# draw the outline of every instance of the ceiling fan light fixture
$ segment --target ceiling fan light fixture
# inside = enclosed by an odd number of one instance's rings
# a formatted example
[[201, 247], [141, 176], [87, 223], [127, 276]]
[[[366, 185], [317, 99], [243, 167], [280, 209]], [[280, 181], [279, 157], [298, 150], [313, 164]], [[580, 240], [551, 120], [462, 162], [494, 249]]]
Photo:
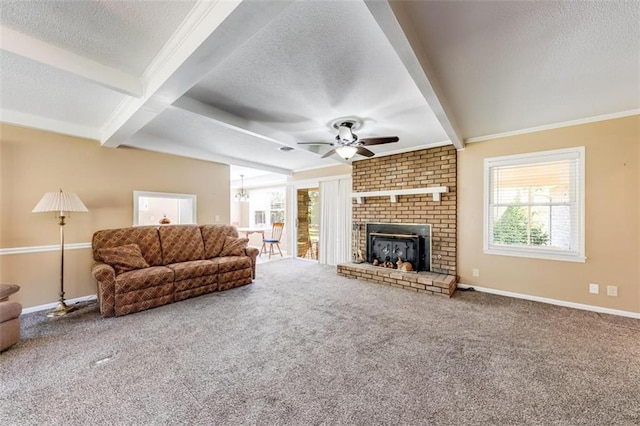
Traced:
[[357, 147], [351, 146], [341, 146], [337, 148], [336, 149], [336, 153], [342, 158], [347, 161], [351, 159], [357, 152]]

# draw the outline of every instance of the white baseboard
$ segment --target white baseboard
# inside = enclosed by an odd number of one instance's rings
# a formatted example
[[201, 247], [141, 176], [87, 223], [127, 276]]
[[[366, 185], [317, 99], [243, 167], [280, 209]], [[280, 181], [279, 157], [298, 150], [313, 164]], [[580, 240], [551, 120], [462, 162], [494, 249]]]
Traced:
[[[58, 302], [54, 302], [50, 303], [26, 308], [22, 310], [22, 314], [26, 314], [46, 310], [57, 308]], [[77, 298], [65, 300], [65, 303], [70, 306], [79, 303], [92, 301], [97, 299], [97, 295], [93, 295], [85, 296]]]
[[633, 318], [640, 319], [640, 313], [619, 310], [571, 302], [548, 298], [530, 295], [511, 292], [495, 289], [459, 283], [456, 286], [462, 289], [474, 288], [476, 291], [504, 296], [509, 297], [533, 301], [555, 305], [607, 314], [615, 315]]

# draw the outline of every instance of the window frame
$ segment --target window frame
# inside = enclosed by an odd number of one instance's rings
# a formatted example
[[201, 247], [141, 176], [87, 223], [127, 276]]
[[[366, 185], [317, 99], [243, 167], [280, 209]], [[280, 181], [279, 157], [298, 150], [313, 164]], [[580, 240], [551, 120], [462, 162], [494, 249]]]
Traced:
[[[483, 219], [483, 250], [485, 254], [521, 257], [584, 263], [586, 259], [585, 252], [585, 146], [577, 147], [488, 158], [484, 158], [484, 179], [483, 186], [484, 192]], [[575, 193], [575, 201], [571, 202], [572, 207], [578, 208], [580, 212], [575, 216], [578, 223], [571, 222], [572, 240], [575, 232], [578, 234], [575, 239], [578, 247], [574, 250], [566, 250], [552, 247], [518, 246], [493, 245], [493, 236], [491, 232], [491, 210], [493, 206], [491, 199], [493, 184], [491, 178], [491, 171], [493, 167], [508, 166], [525, 166], [539, 163], [564, 160], [577, 159], [577, 165], [575, 169], [575, 181], [570, 185]]]
[[148, 225], [140, 225], [138, 212], [140, 198], [146, 197], [155, 198], [163, 198], [183, 200], [190, 200], [192, 204], [192, 215], [190, 223], [179, 223], [182, 224], [197, 224], [197, 194], [166, 193], [164, 192], [154, 192], [133, 190], [133, 226], [150, 226]]

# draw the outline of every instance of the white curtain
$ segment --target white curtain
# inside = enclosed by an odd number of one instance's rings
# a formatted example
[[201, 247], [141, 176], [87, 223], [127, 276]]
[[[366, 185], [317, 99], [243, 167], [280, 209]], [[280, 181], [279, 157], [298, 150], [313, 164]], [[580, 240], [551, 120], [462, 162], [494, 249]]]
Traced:
[[352, 182], [351, 178], [338, 179], [320, 182], [320, 225], [319, 248], [319, 263], [333, 265], [350, 261], [351, 255], [352, 207]]

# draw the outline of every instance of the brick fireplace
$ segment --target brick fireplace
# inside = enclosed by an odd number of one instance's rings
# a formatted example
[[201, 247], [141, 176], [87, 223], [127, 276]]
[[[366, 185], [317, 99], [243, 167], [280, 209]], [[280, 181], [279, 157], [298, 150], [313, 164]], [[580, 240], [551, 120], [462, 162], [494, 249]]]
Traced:
[[[353, 205], [354, 240], [353, 244], [354, 250], [362, 252], [365, 259], [371, 260], [368, 251], [372, 249], [365, 230], [366, 224], [375, 223], [402, 224], [424, 224], [430, 227], [429, 272], [403, 272], [395, 270], [382, 271], [370, 264], [343, 264], [338, 267], [339, 274], [356, 278], [360, 277], [368, 280], [401, 286], [415, 290], [427, 290], [427, 286], [431, 287], [431, 292], [450, 296], [455, 289], [456, 269], [456, 251], [457, 153], [452, 145], [357, 161], [353, 163], [353, 193], [372, 193], [358, 203], [354, 198]], [[375, 192], [388, 191], [401, 193], [419, 189], [445, 187], [447, 191], [440, 194], [422, 193], [391, 196], [386, 195], [375, 196]], [[441, 283], [436, 286], [428, 283]], [[389, 248], [395, 249], [392, 243]]]

